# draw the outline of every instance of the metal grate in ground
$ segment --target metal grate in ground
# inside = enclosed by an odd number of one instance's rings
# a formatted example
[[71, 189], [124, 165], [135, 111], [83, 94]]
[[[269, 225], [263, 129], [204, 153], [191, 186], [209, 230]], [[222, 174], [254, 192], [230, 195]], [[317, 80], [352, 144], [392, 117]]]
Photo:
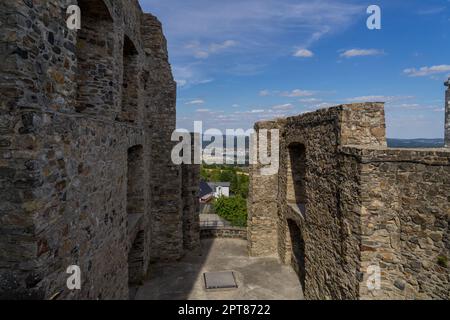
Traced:
[[238, 288], [234, 274], [232, 271], [227, 271], [223, 272], [210, 272], [204, 273], [205, 288], [208, 290], [229, 289], [234, 289]]

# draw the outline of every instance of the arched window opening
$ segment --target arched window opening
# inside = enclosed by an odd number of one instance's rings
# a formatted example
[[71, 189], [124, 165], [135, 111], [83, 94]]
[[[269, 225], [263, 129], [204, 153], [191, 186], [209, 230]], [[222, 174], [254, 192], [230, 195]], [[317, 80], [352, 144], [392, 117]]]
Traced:
[[288, 204], [295, 209], [300, 211], [304, 215], [306, 212], [307, 197], [306, 190], [306, 171], [307, 167], [306, 162], [306, 149], [304, 145], [299, 143], [293, 143], [288, 148], [287, 175], [287, 189], [286, 196]]
[[139, 94], [139, 80], [138, 57], [138, 52], [132, 41], [125, 35], [123, 49], [123, 73], [122, 96], [122, 106], [121, 112], [118, 118], [119, 121], [131, 122], [135, 122], [138, 116]]
[[76, 111], [97, 114], [106, 114], [113, 109], [113, 86], [114, 60], [113, 56], [114, 46], [114, 42], [113, 38], [114, 30], [113, 20], [107, 7], [102, 0], [80, 0], [78, 1], [82, 14], [82, 23], [81, 28], [77, 33], [77, 45], [76, 49], [77, 65], [77, 96]]

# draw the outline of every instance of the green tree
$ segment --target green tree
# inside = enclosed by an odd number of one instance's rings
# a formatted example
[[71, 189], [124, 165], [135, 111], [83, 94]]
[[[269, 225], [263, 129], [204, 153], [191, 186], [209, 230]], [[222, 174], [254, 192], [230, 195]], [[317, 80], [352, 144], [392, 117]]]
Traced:
[[232, 182], [233, 178], [233, 171], [228, 169], [223, 169], [225, 170], [220, 170], [220, 175], [219, 175], [221, 182]]
[[238, 227], [247, 227], [247, 201], [240, 196], [236, 196], [228, 198], [222, 197], [215, 200], [214, 205], [215, 212], [220, 216], [231, 223], [231, 225]]

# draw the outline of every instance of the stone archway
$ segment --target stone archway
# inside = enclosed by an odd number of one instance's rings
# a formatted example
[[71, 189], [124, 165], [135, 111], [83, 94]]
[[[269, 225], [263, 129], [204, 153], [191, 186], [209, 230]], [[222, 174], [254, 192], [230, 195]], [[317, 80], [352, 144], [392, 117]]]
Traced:
[[117, 120], [128, 122], [134, 122], [138, 119], [139, 93], [139, 70], [138, 66], [139, 58], [138, 52], [134, 44], [129, 37], [125, 35], [123, 43], [123, 69], [122, 92], [122, 99], [121, 112]]

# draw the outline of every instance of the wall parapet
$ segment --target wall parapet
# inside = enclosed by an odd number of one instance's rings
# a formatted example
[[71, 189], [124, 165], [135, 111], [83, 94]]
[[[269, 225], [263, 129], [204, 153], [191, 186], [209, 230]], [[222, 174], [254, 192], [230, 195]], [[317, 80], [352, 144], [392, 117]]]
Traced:
[[229, 238], [247, 240], [247, 230], [246, 228], [236, 227], [205, 227], [200, 229], [200, 238], [202, 239], [215, 238]]

